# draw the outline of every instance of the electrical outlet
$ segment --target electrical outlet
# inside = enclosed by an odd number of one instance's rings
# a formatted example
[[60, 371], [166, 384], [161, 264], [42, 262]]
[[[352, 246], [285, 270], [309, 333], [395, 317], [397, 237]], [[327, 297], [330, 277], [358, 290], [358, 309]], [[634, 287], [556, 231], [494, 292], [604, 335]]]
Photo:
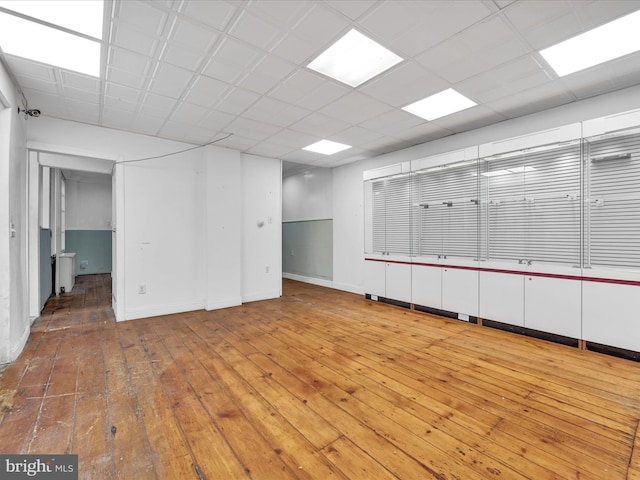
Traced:
[[138, 288], [138, 293], [141, 294], [146, 294], [146, 285], [144, 284], [140, 284]]

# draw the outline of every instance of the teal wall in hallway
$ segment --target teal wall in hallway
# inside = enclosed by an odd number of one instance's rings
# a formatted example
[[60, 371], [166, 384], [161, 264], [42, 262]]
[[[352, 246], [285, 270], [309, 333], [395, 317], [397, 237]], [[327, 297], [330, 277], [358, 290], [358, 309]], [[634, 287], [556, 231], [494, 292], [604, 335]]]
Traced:
[[[80, 275], [104, 273], [110, 273], [112, 270], [112, 234], [111, 230], [66, 230], [65, 235], [65, 251], [71, 253], [76, 253], [75, 261], [76, 269], [76, 275]], [[88, 261], [87, 267], [83, 269], [81, 268], [83, 261]]]

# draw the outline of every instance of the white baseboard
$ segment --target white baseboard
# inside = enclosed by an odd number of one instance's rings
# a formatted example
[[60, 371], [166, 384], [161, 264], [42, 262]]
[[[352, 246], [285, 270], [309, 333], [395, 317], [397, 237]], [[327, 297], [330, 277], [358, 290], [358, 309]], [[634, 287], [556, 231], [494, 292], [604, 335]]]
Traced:
[[339, 283], [329, 280], [283, 272], [282, 276], [285, 278], [306, 283], [317, 285], [325, 287], [362, 295], [364, 295], [364, 288], [347, 284]]
[[279, 298], [281, 295], [280, 291], [269, 291], [265, 292], [261, 292], [248, 294], [242, 296], [242, 301], [243, 303], [270, 299]]
[[[9, 358], [7, 363], [15, 361], [23, 350], [26, 344], [29, 337], [30, 331], [30, 323], [27, 323], [25, 328], [20, 338], [15, 345], [11, 346], [9, 354]], [[1, 358], [0, 363], [2, 363]]]
[[124, 320], [130, 320], [180, 313], [204, 309], [204, 305], [201, 301], [196, 303], [161, 305], [157, 305], [150, 307], [130, 308], [125, 311]]
[[238, 297], [233, 297], [221, 300], [218, 300], [207, 302], [204, 308], [209, 311], [214, 310], [231, 307], [238, 306], [242, 304], [242, 299], [239, 295]]

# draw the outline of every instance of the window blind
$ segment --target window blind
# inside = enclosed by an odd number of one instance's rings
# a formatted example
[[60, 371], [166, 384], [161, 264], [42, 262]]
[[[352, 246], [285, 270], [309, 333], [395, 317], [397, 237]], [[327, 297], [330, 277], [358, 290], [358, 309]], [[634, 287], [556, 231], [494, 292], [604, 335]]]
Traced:
[[413, 209], [414, 255], [443, 255], [455, 257], [478, 258], [479, 208], [477, 173], [477, 161], [471, 161], [434, 168], [416, 173], [413, 177]]
[[375, 253], [387, 253], [411, 255], [411, 179], [409, 175], [400, 175], [372, 181], [373, 197], [373, 249]]
[[632, 133], [606, 138], [587, 139], [586, 144], [588, 163], [588, 197], [586, 202], [588, 239], [585, 251], [585, 262], [586, 266], [640, 267], [640, 134]]
[[487, 258], [563, 263], [580, 265], [581, 191], [581, 146], [577, 141], [563, 146], [551, 146], [482, 162], [481, 175], [484, 188], [483, 214], [487, 224], [486, 243], [482, 249]]

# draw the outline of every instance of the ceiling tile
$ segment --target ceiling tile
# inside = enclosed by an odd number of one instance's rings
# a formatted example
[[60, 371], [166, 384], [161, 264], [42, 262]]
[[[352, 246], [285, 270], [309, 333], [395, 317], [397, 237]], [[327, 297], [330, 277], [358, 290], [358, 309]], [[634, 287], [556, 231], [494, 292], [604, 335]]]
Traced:
[[240, 88], [234, 88], [218, 105], [216, 108], [221, 111], [235, 115], [240, 114], [259, 99], [260, 95], [250, 91]]
[[231, 87], [229, 84], [200, 74], [184, 99], [189, 103], [202, 105], [209, 108], [219, 103], [226, 93], [230, 91]]
[[312, 44], [323, 50], [327, 48], [346, 32], [349, 26], [349, 21], [334, 11], [324, 6], [322, 2], [316, 2], [313, 7], [305, 16], [291, 31], [294, 35], [305, 39]]
[[125, 130], [129, 130], [133, 122], [134, 118], [134, 113], [111, 108], [104, 106], [102, 114], [102, 125], [108, 127]]
[[209, 129], [215, 131], [221, 131], [225, 129], [236, 117], [233, 115], [222, 112], [215, 110], [210, 110], [204, 118], [199, 124], [202, 128]]
[[[426, 1], [422, 2], [408, 1], [396, 1], [392, 0], [377, 3], [375, 8], [370, 11], [359, 23], [370, 32], [375, 32], [376, 36], [386, 43], [400, 36], [410, 28], [417, 27], [423, 23], [426, 16], [430, 15], [444, 3], [443, 1]], [[386, 45], [388, 49], [390, 45]]]
[[303, 98], [297, 102], [297, 105], [310, 110], [316, 110], [321, 108], [336, 100], [352, 91], [351, 89], [332, 81], [326, 81], [318, 87], [312, 90], [309, 90]]
[[146, 79], [147, 78], [136, 74], [132, 74], [126, 71], [121, 70], [110, 67], [107, 67], [107, 72], [106, 77], [108, 81], [138, 89], [141, 88]]
[[521, 58], [461, 82], [456, 87], [460, 93], [479, 103], [485, 103], [550, 82], [550, 79], [531, 56], [527, 55]]
[[220, 31], [225, 30], [237, 9], [232, 3], [220, 1], [196, 1], [184, 2], [182, 5], [182, 11], [186, 16], [199, 21], [216, 28]]
[[350, 127], [351, 125], [347, 123], [316, 112], [309, 115], [303, 119], [290, 126], [291, 130], [299, 131], [313, 135], [319, 138], [324, 138], [337, 133]]
[[204, 75], [232, 84], [233, 84], [246, 73], [244, 70], [235, 66], [231, 66], [219, 61], [215, 57], [210, 60], [202, 71]]
[[292, 149], [300, 149], [321, 139], [318, 137], [287, 129], [283, 129], [267, 139], [272, 143], [286, 146]]
[[269, 49], [283, 33], [279, 28], [260, 18], [245, 11], [238, 18], [229, 31], [231, 35], [237, 38], [262, 49]]
[[360, 123], [360, 127], [382, 133], [392, 135], [426, 122], [425, 120], [402, 110], [393, 109]]
[[513, 95], [495, 100], [486, 104], [487, 107], [509, 118], [513, 118], [537, 112], [574, 101], [575, 97], [568, 93], [560, 80], [556, 80]]
[[242, 152], [246, 152], [250, 148], [260, 142], [256, 140], [238, 135], [235, 134], [230, 137], [216, 143], [217, 147], [218, 146], [235, 149]]
[[303, 118], [311, 112], [301, 108], [289, 105], [281, 101], [269, 98], [262, 98], [246, 111], [243, 116], [268, 124], [273, 124], [281, 127], [285, 127]]
[[204, 56], [179, 46], [175, 45], [166, 45], [161, 56], [161, 60], [165, 62], [188, 70], [195, 71], [198, 69], [204, 60]]
[[297, 67], [273, 55], [266, 55], [259, 62], [238, 84], [241, 87], [263, 94], [274, 88]]
[[158, 68], [150, 84], [150, 90], [155, 93], [174, 98], [179, 98], [183, 93], [193, 76], [192, 72], [165, 63], [161, 63]]
[[279, 158], [291, 152], [291, 148], [284, 146], [271, 143], [267, 142], [261, 142], [256, 145], [248, 149], [247, 153], [273, 158]]
[[222, 42], [215, 52], [215, 57], [217, 61], [233, 66], [243, 71], [248, 71], [263, 57], [264, 53], [260, 50], [234, 39], [227, 37]]
[[133, 0], [128, 0], [124, 2], [116, 2], [117, 18], [121, 21], [133, 26], [141, 33], [151, 36], [157, 36], [161, 35], [166, 24], [168, 15], [161, 10], [153, 7], [151, 3], [142, 2]]
[[331, 7], [338, 11], [352, 20], [356, 20], [374, 5], [376, 4], [376, 0], [327, 0], [325, 3]]
[[500, 17], [494, 17], [478, 23], [423, 53], [415, 59], [426, 68], [434, 72], [449, 82], [456, 83], [472, 76], [486, 71], [506, 62], [525, 55], [529, 52], [528, 48], [513, 31]]
[[37, 78], [15, 74], [16, 78], [21, 87], [22, 88], [26, 88], [52, 94], [58, 94], [58, 87], [57, 83], [43, 80]]
[[505, 120], [507, 117], [494, 111], [483, 105], [479, 105], [435, 120], [432, 123], [442, 128], [455, 132], [459, 132], [478, 128]]
[[322, 42], [312, 42], [299, 36], [290, 34], [282, 38], [274, 47], [270, 49], [270, 52], [296, 64], [305, 64], [312, 60], [313, 56], [318, 54], [322, 46]]
[[89, 91], [92, 92], [100, 92], [100, 80], [97, 78], [80, 74], [74, 73], [67, 71], [61, 71], [61, 76], [62, 84], [66, 86]]
[[136, 89], [131, 88], [108, 82], [107, 82], [105, 91], [107, 95], [124, 100], [131, 102], [138, 102], [140, 95], [140, 91]]
[[302, 0], [297, 0], [293, 2], [290, 0], [270, 0], [267, 2], [253, 2], [248, 6], [247, 10], [256, 16], [264, 19], [277, 26], [289, 29], [292, 25], [296, 25], [309, 11], [314, 5], [314, 1]]
[[450, 135], [454, 133], [431, 122], [426, 122], [424, 123], [408, 129], [402, 132], [399, 132], [394, 135], [397, 139], [415, 141], [414, 145]]
[[161, 135], [178, 140], [196, 144], [203, 144], [208, 143], [209, 139], [217, 132], [212, 132], [206, 129], [196, 127], [190, 124], [185, 124], [173, 121], [169, 121], [161, 128], [160, 133]]
[[313, 73], [306, 69], [301, 68], [287, 78], [282, 79], [279, 84], [268, 96], [287, 102], [295, 103], [301, 100], [313, 90], [328, 81], [325, 78]]
[[380, 137], [380, 133], [379, 132], [366, 129], [359, 126], [353, 126], [336, 134], [331, 136], [331, 139], [338, 142], [354, 146], [365, 146], [370, 142], [374, 141]]
[[176, 108], [171, 117], [171, 121], [189, 125], [198, 125], [205, 117], [209, 112], [209, 110], [200, 106], [183, 102]]
[[389, 105], [380, 102], [369, 96], [363, 94], [357, 91], [353, 91], [319, 110], [323, 114], [346, 121], [353, 124], [357, 124], [391, 109]]
[[151, 93], [147, 93], [142, 103], [141, 113], [145, 115], [156, 117], [167, 117], [174, 108], [177, 103], [175, 99]]
[[250, 119], [242, 118], [236, 118], [227, 128], [227, 130], [234, 134], [243, 137], [260, 141], [264, 140], [271, 136], [281, 129], [280, 127], [264, 124]]
[[[391, 41], [391, 47], [395, 48], [409, 56], [415, 56], [429, 48], [445, 40], [450, 36], [461, 31], [488, 16], [492, 13], [484, 3], [480, 2], [464, 0], [449, 2], [441, 2], [436, 10], [432, 14], [422, 17], [422, 21], [417, 25], [409, 27]], [[427, 4], [431, 2], [415, 2], [422, 4]]]
[[137, 103], [132, 102], [116, 97], [107, 96], [104, 97], [104, 105], [113, 109], [118, 110], [129, 112], [135, 112], [137, 108]]
[[182, 18], [176, 20], [176, 24], [170, 36], [170, 42], [188, 49], [199, 54], [203, 54], [209, 50], [220, 36], [215, 30], [198, 25], [186, 19]]
[[113, 43], [114, 45], [140, 53], [146, 56], [153, 56], [158, 45], [158, 40], [155, 38], [139, 32], [125, 24], [113, 24]]
[[165, 122], [164, 118], [155, 117], [149, 116], [142, 114], [138, 114], [135, 118], [131, 125], [132, 130], [139, 133], [150, 135], [156, 135], [164, 123]]
[[402, 107], [408, 104], [421, 99], [431, 94], [436, 93], [449, 87], [451, 85], [437, 76], [425, 70], [424, 68], [413, 61], [405, 61], [397, 67], [364, 85], [361, 90], [369, 95], [393, 106], [398, 107]]
[[4, 55], [12, 71], [16, 75], [21, 75], [31, 77], [42, 80], [54, 82], [56, 81], [56, 76], [52, 67], [46, 65], [10, 55]]
[[100, 97], [98, 93], [85, 90], [82, 90], [69, 87], [63, 87], [63, 95], [68, 98], [79, 100], [90, 103], [98, 104], [100, 100]]
[[147, 74], [150, 64], [150, 60], [146, 57], [128, 50], [116, 47], [109, 47], [109, 59], [108, 64], [118, 69], [140, 76]]

